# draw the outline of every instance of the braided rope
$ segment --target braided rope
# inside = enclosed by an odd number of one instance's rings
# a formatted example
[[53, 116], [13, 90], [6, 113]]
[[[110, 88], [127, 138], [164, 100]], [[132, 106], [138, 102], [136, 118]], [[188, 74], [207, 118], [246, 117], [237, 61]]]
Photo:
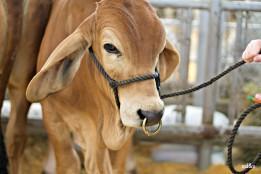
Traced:
[[136, 82], [147, 80], [154, 79], [160, 76], [159, 75], [158, 73], [152, 73], [154, 74], [149, 74], [135, 77], [131, 79], [119, 81], [118, 83], [118, 87], [119, 86], [127, 85], [131, 83]]
[[243, 61], [238, 62], [235, 64], [231, 66], [221, 73], [217, 75], [209, 80], [201, 84], [191, 88], [184, 90], [178, 91], [173, 93], [161, 95], [161, 99], [163, 99], [171, 97], [183, 95], [197, 91], [210, 85], [221, 78], [222, 77], [228, 73], [241, 66], [245, 64], [246, 63], [242, 60]]
[[[248, 114], [256, 109], [261, 107], [261, 104], [259, 103], [257, 104], [252, 105], [248, 108], [241, 114], [234, 127], [229, 138], [227, 145], [228, 150], [227, 153], [227, 164], [230, 169], [233, 173], [234, 174], [245, 174], [251, 170], [253, 168], [245, 168], [245, 169], [241, 171], [237, 171], [234, 167], [233, 164], [232, 155], [232, 151], [234, 140], [238, 131], [239, 128], [244, 119], [246, 118]], [[253, 166], [254, 166], [258, 163], [261, 158], [261, 152], [259, 152], [254, 159], [253, 162], [249, 163]]]
[[90, 56], [92, 59], [95, 65], [102, 74], [106, 80], [110, 81], [108, 82], [114, 81], [105, 70], [101, 64], [96, 57], [93, 51], [92, 47], [90, 47], [89, 50], [89, 52], [91, 56]]
[[159, 74], [156, 72], [152, 74], [148, 74], [140, 76], [139, 76], [126, 80], [117, 81], [112, 78], [105, 70], [101, 64], [96, 57], [92, 49], [93, 48], [89, 48], [89, 51], [91, 55], [91, 57], [96, 66], [100, 72], [101, 72], [105, 79], [109, 81], [111, 87], [114, 88], [118, 87], [119, 86], [127, 85], [134, 82], [142, 81], [147, 80], [154, 79], [159, 77]]

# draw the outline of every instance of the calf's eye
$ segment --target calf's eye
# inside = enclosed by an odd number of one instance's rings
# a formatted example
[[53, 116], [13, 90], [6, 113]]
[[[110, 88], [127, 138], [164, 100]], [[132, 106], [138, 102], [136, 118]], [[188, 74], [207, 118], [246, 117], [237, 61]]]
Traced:
[[109, 53], [116, 54], [120, 54], [120, 51], [113, 45], [109, 43], [105, 44], [104, 45], [104, 49]]

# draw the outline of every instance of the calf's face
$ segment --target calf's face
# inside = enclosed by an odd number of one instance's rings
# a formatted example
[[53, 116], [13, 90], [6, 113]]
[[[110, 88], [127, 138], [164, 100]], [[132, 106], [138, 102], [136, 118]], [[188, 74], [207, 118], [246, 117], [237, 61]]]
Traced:
[[[157, 68], [160, 72], [162, 80], [165, 80], [174, 70], [178, 62], [178, 55], [177, 53], [166, 40], [164, 28], [152, 7], [145, 1], [121, 1], [121, 3], [111, 2], [113, 3], [104, 3], [99, 6], [96, 18], [99, 22], [96, 26], [96, 37], [97, 41], [95, 46], [97, 54], [103, 63], [104, 67], [111, 77], [117, 80], [124, 80], [143, 75], [154, 73]], [[157, 124], [160, 121], [163, 114], [164, 106], [163, 102], [160, 98], [159, 94], [157, 90], [155, 81], [154, 79], [133, 83], [125, 86], [119, 87], [120, 111], [120, 116], [122, 121], [125, 126], [136, 127], [140, 127], [144, 118], [147, 118], [149, 125]]]
[[[62, 89], [71, 82], [79, 68], [83, 54], [87, 51], [89, 47], [93, 47], [95, 53], [104, 68], [111, 77], [116, 80], [123, 80], [142, 75], [154, 73], [156, 68], [159, 70], [162, 82], [172, 74], [179, 61], [179, 56], [177, 52], [173, 47], [166, 39], [164, 29], [158, 17], [146, 0], [133, 1], [129, 0], [116, 0], [112, 1], [104, 0], [99, 3], [95, 12], [90, 16], [68, 37], [54, 50], [41, 70], [33, 79], [30, 83], [27, 90], [27, 98], [32, 101], [38, 101], [53, 93]], [[137, 127], [141, 126], [142, 120], [147, 117], [148, 124], [152, 125], [158, 123], [162, 117], [164, 106], [157, 90], [155, 81], [154, 79], [133, 83], [125, 86], [119, 87], [119, 98], [121, 105], [119, 111], [120, 118], [124, 126]], [[114, 97], [111, 97], [112, 103], [116, 105]], [[113, 96], [111, 89], [109, 96]]]

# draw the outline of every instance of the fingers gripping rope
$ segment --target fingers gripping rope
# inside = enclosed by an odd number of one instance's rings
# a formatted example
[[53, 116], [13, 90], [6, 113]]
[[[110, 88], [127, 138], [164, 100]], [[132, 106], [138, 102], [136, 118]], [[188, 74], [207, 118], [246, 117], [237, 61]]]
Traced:
[[[257, 104], [251, 105], [248, 109], [243, 112], [237, 121], [233, 129], [229, 139], [228, 141], [227, 148], [228, 148], [227, 155], [227, 164], [230, 169], [233, 173], [234, 174], [245, 174], [251, 170], [253, 168], [245, 168], [244, 170], [240, 171], [238, 171], [234, 168], [233, 163], [232, 155], [232, 151], [234, 140], [238, 131], [239, 128], [244, 119], [246, 118], [248, 114], [256, 109], [261, 107], [261, 104], [259, 103]], [[259, 152], [256, 156], [251, 164], [251, 166], [255, 166], [259, 161], [261, 158], [261, 152]]]

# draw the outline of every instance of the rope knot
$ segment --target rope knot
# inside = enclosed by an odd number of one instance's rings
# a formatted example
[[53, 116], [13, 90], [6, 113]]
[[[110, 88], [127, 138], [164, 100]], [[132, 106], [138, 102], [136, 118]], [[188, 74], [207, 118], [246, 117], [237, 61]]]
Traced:
[[110, 81], [109, 79], [109, 84], [112, 89], [114, 89], [118, 88], [119, 85], [118, 82], [112, 79]]

